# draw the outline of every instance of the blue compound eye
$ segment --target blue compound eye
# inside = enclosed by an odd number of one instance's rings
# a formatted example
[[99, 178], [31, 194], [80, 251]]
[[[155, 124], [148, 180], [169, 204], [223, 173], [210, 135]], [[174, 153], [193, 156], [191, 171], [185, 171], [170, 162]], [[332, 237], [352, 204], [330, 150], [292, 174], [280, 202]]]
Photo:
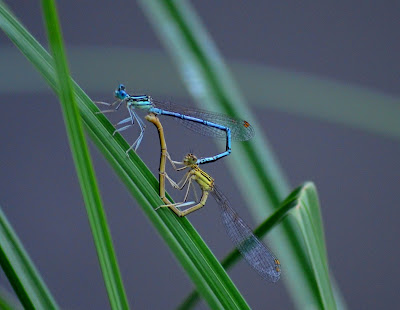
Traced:
[[116, 89], [114, 94], [116, 98], [123, 100], [124, 99], [128, 96], [126, 92], [125, 91], [125, 86], [122, 84], [120, 84], [117, 89]]

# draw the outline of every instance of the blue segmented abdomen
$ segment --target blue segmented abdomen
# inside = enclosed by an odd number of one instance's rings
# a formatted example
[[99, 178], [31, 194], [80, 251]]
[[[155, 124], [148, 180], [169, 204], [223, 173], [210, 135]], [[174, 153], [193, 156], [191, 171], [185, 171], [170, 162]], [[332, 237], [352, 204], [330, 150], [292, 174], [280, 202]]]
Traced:
[[[231, 136], [233, 140], [240, 141], [246, 141], [250, 139], [254, 136], [254, 129], [249, 123], [243, 120], [234, 119], [223, 114], [192, 108], [182, 106], [167, 102], [161, 102], [152, 100], [154, 107], [162, 110], [179, 113], [180, 114], [193, 117], [227, 127], [231, 130]], [[175, 117], [173, 118], [182, 123], [183, 126], [202, 135], [226, 139], [226, 132], [218, 128], [212, 127], [198, 122], [194, 122]]]
[[214, 188], [211, 192], [212, 196], [214, 197], [221, 209], [221, 215], [222, 221], [232, 242], [240, 252], [250, 266], [262, 276], [266, 280], [272, 282], [276, 282], [279, 280], [281, 272], [279, 260], [274, 255], [271, 250], [257, 238], [249, 227], [231, 207], [229, 201], [214, 185]]

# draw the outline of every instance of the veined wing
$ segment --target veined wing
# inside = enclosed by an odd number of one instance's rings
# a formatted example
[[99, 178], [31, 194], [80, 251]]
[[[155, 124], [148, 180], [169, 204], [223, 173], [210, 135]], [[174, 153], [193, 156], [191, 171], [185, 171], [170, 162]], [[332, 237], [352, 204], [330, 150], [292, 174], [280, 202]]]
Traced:
[[268, 247], [255, 236], [250, 228], [230, 205], [229, 201], [214, 185], [214, 189], [211, 193], [221, 208], [221, 215], [222, 221], [231, 240], [250, 266], [254, 269], [265, 279], [271, 282], [276, 282], [279, 280], [281, 271], [279, 261]]
[[[236, 119], [220, 113], [216, 113], [204, 110], [188, 107], [181, 106], [173, 103], [153, 100], [154, 106], [160, 109], [185, 115], [197, 118], [230, 128], [232, 139], [239, 141], [246, 141], [250, 139], [254, 136], [254, 129], [247, 121]], [[180, 118], [174, 118], [181, 122], [183, 126], [202, 135], [226, 139], [226, 133], [222, 130], [199, 123], [185, 120]]]

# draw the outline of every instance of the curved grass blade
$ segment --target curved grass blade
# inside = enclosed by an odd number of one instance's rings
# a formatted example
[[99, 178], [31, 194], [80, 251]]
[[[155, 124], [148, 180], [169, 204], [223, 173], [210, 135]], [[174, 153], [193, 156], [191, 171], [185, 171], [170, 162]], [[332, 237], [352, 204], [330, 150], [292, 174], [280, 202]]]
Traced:
[[42, 0], [42, 6], [49, 43], [53, 56], [55, 69], [56, 79], [58, 86], [58, 94], [62, 108], [66, 128], [73, 157], [90, 224], [94, 241], [96, 247], [101, 268], [110, 303], [112, 309], [129, 309], [129, 305], [122, 281], [111, 236], [108, 226], [104, 209], [101, 200], [92, 163], [90, 157], [88, 147], [84, 136], [82, 123], [75, 98], [75, 94], [72, 85], [64, 49], [60, 25], [54, 0]]
[[[58, 309], [58, 306], [55, 301], [40, 275], [23, 246], [8, 220], [0, 207], [0, 264], [10, 283], [25, 309]], [[3, 309], [3, 306], [0, 302], [0, 308]]]
[[[254, 234], [261, 240], [274, 227], [282, 221], [297, 204], [298, 195], [302, 189], [302, 187], [298, 187], [284, 200], [276, 211], [268, 218], [264, 221], [254, 230]], [[236, 262], [243, 258], [238, 249], [234, 249], [221, 261], [221, 265], [223, 266], [225, 270], [229, 270]], [[180, 310], [193, 308], [200, 300], [200, 297], [197, 291], [193, 291], [188, 295], [178, 308]]]
[[336, 309], [337, 307], [330, 279], [327, 255], [324, 237], [324, 233], [318, 197], [314, 184], [311, 182], [304, 184], [298, 196], [296, 208], [291, 210], [291, 215], [294, 216], [299, 227], [305, 244], [312, 268], [318, 287], [318, 289], [322, 303], [324, 309]]
[[[137, 155], [131, 151], [129, 160], [124, 153], [129, 146], [120, 134], [113, 137], [114, 127], [103, 115], [95, 115], [99, 110], [75, 82], [74, 90], [85, 128], [96, 145], [106, 158], [143, 210], [189, 276], [212, 309], [249, 309], [249, 307], [215, 257], [201, 238], [186, 219], [180, 219], [166, 210], [154, 211], [162, 202], [158, 195], [158, 182]], [[0, 3], [0, 27], [42, 75], [54, 91], [58, 93], [58, 86], [55, 79], [53, 61], [49, 54], [43, 48], [14, 17], [1, 1]]]

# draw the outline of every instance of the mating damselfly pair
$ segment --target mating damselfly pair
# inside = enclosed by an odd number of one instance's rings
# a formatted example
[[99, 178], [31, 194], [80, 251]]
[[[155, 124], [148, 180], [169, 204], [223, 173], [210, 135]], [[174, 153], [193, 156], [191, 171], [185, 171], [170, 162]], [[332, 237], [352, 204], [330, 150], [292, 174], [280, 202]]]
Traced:
[[106, 105], [112, 107], [112, 109], [101, 111], [101, 113], [115, 112], [125, 103], [130, 116], [117, 123], [116, 126], [123, 126], [116, 129], [114, 133], [123, 131], [134, 125], [135, 120], [139, 126], [140, 130], [139, 136], [126, 152], [128, 153], [131, 149], [137, 150], [139, 147], [144, 135], [145, 127], [143, 120], [138, 116], [137, 111], [141, 110], [148, 113], [154, 113], [157, 115], [163, 115], [172, 117], [181, 122], [182, 125], [189, 129], [202, 135], [220, 138], [226, 138], [226, 150], [223, 152], [214, 156], [202, 158], [198, 159], [197, 164], [201, 164], [215, 161], [231, 153], [231, 140], [244, 141], [251, 139], [254, 135], [254, 129], [247, 121], [235, 119], [222, 114], [207, 111], [203, 110], [185, 107], [171, 103], [158, 101], [147, 95], [129, 95], [125, 90], [125, 86], [121, 83], [113, 94], [117, 99], [114, 103], [98, 102], [97, 103]]
[[[197, 109], [191, 109], [170, 103], [156, 101], [146, 95], [129, 95], [125, 90], [124, 85], [120, 84], [114, 94], [118, 100], [111, 104], [103, 102], [98, 102], [113, 107], [113, 109], [102, 111], [104, 113], [117, 111], [124, 102], [129, 112], [129, 116], [116, 124], [121, 128], [116, 129], [114, 133], [124, 131], [137, 122], [140, 128], [140, 135], [127, 151], [133, 149], [137, 150], [144, 136], [145, 125], [143, 121], [137, 114], [136, 110], [143, 110], [149, 114], [145, 118], [157, 127], [159, 133], [161, 149], [160, 174], [160, 196], [166, 204], [155, 208], [168, 207], [179, 216], [185, 216], [199, 209], [205, 205], [209, 194], [213, 196], [220, 207], [222, 221], [231, 240], [251, 267], [257, 271], [263, 278], [271, 282], [278, 282], [281, 271], [279, 261], [268, 247], [263, 244], [253, 233], [249, 227], [231, 206], [229, 201], [214, 183], [214, 179], [198, 166], [202, 164], [215, 161], [231, 153], [231, 139], [242, 141], [251, 139], [254, 135], [254, 130], [248, 122], [231, 118], [225, 115]], [[198, 159], [194, 154], [187, 154], [182, 162], [173, 161], [168, 154], [163, 129], [157, 115], [164, 115], [173, 117], [181, 122], [186, 127], [194, 131], [207, 136], [226, 138], [226, 151], [217, 155]], [[173, 187], [180, 190], [187, 186], [187, 190], [183, 202], [172, 204], [165, 196], [165, 177]], [[176, 171], [188, 169], [181, 181], [177, 183], [169, 177], [165, 170], [165, 162], [167, 157]], [[186, 202], [193, 181], [198, 184], [202, 193], [200, 200], [196, 202]], [[183, 211], [178, 208], [191, 206]], [[179, 164], [183, 166], [177, 169], [175, 164]]]

